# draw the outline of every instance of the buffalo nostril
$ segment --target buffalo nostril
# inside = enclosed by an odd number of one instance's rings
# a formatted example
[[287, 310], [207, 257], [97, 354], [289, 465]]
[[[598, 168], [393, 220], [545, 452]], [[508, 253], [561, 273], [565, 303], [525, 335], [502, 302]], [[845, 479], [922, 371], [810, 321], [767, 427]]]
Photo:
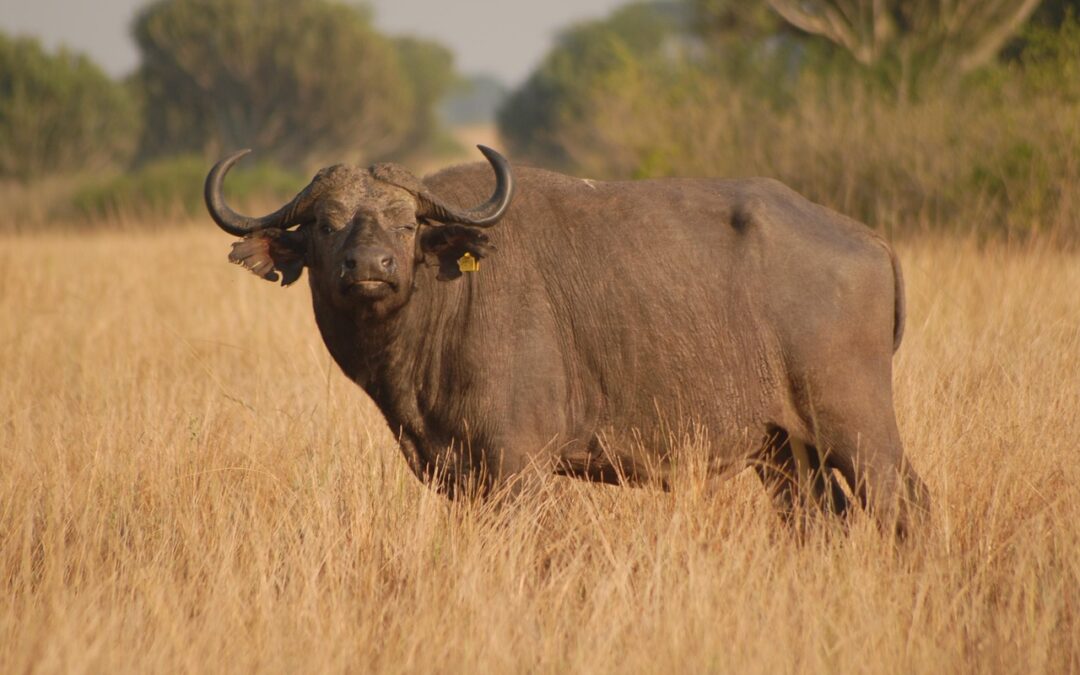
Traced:
[[390, 271], [394, 268], [395, 264], [394, 258], [388, 255], [380, 258], [379, 263], [384, 270]]
[[355, 258], [350, 257], [345, 259], [343, 266], [347, 269], [352, 270], [356, 268], [357, 264]]

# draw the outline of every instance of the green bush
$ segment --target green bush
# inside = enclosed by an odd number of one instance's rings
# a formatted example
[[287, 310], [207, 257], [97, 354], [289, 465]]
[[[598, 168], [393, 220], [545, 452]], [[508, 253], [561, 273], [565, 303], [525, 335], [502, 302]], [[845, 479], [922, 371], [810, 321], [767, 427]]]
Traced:
[[563, 32], [555, 47], [521, 88], [511, 94], [498, 114], [499, 129], [512, 151], [545, 164], [566, 167], [572, 164], [569, 150], [559, 135], [564, 128], [587, 129], [603, 121], [593, 114], [592, 103], [608, 95], [616, 95], [639, 78], [642, 70], [655, 61], [663, 61], [662, 49], [668, 37], [675, 35], [677, 21], [672, 15], [672, 6], [639, 2], [620, 9], [607, 20], [583, 23]]
[[[71, 198], [72, 215], [83, 220], [113, 219], [118, 217], [150, 220], [183, 217], [197, 217], [205, 215], [203, 200], [203, 185], [209, 167], [206, 161], [196, 156], [183, 156], [150, 163], [137, 170], [102, 180], [90, 181], [77, 190]], [[241, 164], [229, 174], [227, 191], [230, 202], [235, 204], [272, 203], [290, 198], [307, 183], [303, 175], [289, 172], [270, 162], [261, 162], [248, 167]]]
[[137, 108], [128, 91], [120, 84], [111, 80], [85, 57], [61, 50], [53, 54], [47, 53], [34, 38], [12, 38], [0, 33], [0, 176], [29, 181], [51, 172], [70, 172], [88, 168], [96, 169], [125, 162], [131, 155], [138, 132]]
[[[397, 152], [416, 135], [417, 105], [433, 106], [432, 101], [417, 101], [408, 70], [393, 42], [373, 29], [369, 13], [363, 8], [329, 0], [160, 0], [146, 7], [135, 22], [134, 34], [143, 58], [137, 79], [145, 97], [146, 123], [139, 154], [146, 159], [187, 152], [212, 156], [241, 147], [251, 147], [285, 165], [309, 168], [327, 158], [365, 160]], [[430, 54], [414, 41], [406, 52], [419, 62]]]
[[1020, 58], [1019, 74], [1026, 86], [1034, 95], [1047, 96], [1064, 99], [1073, 103], [1080, 102], [1080, 19], [1070, 10], [1065, 15], [1061, 23], [1055, 27], [1035, 23], [1023, 35], [1025, 46]]
[[[927, 85], [918, 96], [904, 99], [882, 86], [876, 73], [834, 60], [829, 52], [777, 34], [764, 52], [734, 50], [709, 38], [714, 50], [702, 55], [692, 34], [668, 34], [661, 48], [635, 49], [602, 23], [589, 28], [604, 39], [591, 39], [585, 51], [572, 50], [568, 42], [557, 47], [502, 111], [501, 126], [520, 159], [551, 163], [583, 176], [620, 179], [673, 176], [772, 176], [813, 199], [897, 235], [944, 229], [1007, 237], [1024, 237], [1047, 230], [1080, 243], [1080, 29], [1070, 20], [1059, 27], [1032, 32], [1019, 62], [992, 67], [947, 88]], [[725, 59], [747, 66], [734, 69]]]

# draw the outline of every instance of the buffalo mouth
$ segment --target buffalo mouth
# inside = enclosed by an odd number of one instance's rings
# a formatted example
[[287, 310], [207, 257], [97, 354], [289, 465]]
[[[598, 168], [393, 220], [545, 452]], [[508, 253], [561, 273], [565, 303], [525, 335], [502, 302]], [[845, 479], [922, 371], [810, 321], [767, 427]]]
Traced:
[[382, 279], [364, 279], [348, 282], [345, 286], [345, 290], [347, 294], [366, 298], [379, 298], [392, 294], [396, 289], [396, 284], [390, 281]]

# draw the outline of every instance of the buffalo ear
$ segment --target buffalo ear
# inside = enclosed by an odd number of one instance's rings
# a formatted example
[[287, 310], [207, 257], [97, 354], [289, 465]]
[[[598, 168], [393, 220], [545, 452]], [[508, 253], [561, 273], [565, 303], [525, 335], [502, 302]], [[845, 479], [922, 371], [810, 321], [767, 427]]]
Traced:
[[306, 233], [302, 231], [289, 231], [277, 229], [266, 229], [248, 235], [240, 241], [233, 243], [229, 258], [231, 262], [239, 264], [250, 270], [257, 275], [271, 282], [277, 281], [280, 275], [282, 286], [288, 286], [298, 279], [306, 263], [307, 239]]
[[455, 224], [436, 227], [424, 227], [419, 238], [419, 248], [424, 261], [428, 266], [439, 268], [437, 279], [444, 281], [453, 280], [463, 275], [457, 262], [465, 253], [469, 253], [478, 260], [490, 255], [496, 248], [490, 243], [488, 235], [478, 228]]

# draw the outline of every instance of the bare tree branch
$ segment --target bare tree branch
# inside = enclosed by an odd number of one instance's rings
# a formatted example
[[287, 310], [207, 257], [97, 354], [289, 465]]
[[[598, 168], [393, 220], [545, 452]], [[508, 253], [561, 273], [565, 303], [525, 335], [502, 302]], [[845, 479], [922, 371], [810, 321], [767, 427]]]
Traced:
[[1003, 8], [1006, 12], [998, 21], [997, 25], [990, 26], [969, 52], [960, 59], [958, 64], [961, 72], [969, 72], [988, 64], [998, 53], [1004, 45], [1019, 29], [1039, 5], [1042, 0], [1024, 0], [1020, 3], [999, 3], [1003, 5], [1015, 5]]
[[872, 66], [891, 55], [905, 69], [913, 64], [922, 64], [922, 69], [936, 69], [939, 73], [963, 74], [988, 64], [1035, 10], [1042, 0], [768, 0], [768, 4], [786, 21], [803, 31], [826, 38], [846, 50], [862, 65]]
[[848, 21], [841, 10], [827, 3], [817, 2], [800, 2], [796, 0], [769, 0], [769, 4], [786, 20], [799, 29], [809, 33], [819, 35], [834, 42], [847, 50], [861, 63], [868, 66], [873, 62], [872, 52], [856, 32], [856, 25]]

